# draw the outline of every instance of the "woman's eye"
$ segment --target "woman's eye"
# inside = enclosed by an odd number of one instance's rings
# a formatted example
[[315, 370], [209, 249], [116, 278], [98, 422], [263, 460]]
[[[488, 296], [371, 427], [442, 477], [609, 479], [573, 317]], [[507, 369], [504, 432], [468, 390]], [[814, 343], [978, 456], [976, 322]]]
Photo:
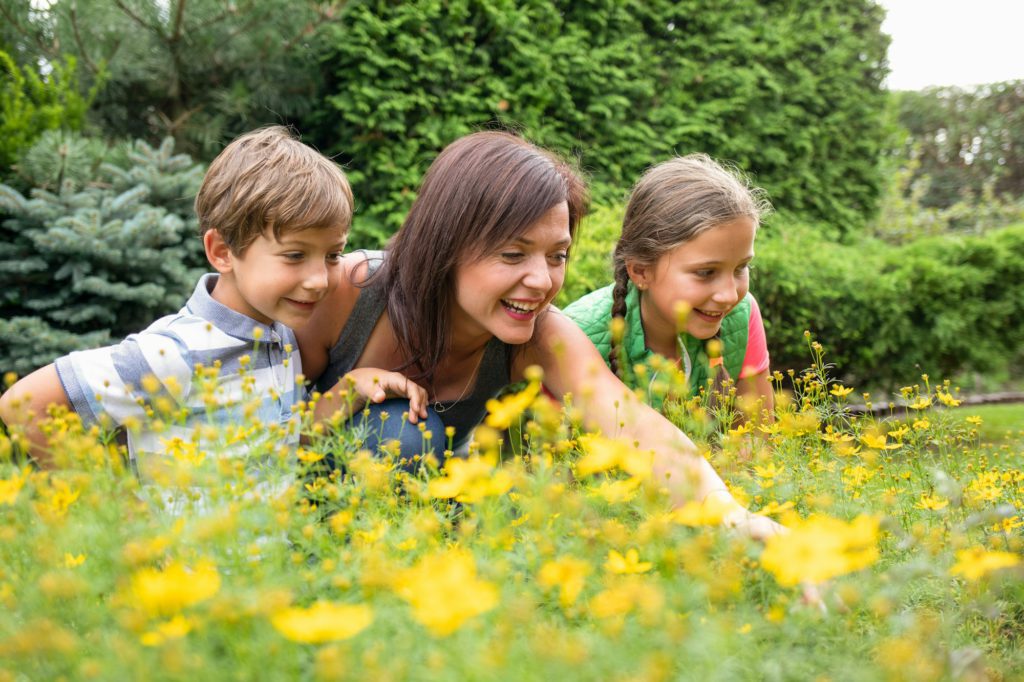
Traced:
[[565, 252], [559, 252], [550, 255], [549, 259], [553, 264], [557, 265], [561, 265], [566, 263], [568, 259], [568, 254]]
[[503, 252], [499, 255], [502, 259], [508, 262], [515, 262], [523, 258], [523, 254], [519, 252]]

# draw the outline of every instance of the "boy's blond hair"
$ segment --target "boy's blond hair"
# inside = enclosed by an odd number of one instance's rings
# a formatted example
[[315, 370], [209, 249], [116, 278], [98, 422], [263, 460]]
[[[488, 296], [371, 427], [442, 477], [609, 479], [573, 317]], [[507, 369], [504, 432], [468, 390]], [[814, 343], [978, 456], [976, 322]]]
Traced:
[[240, 254], [269, 228], [275, 239], [280, 239], [282, 233], [338, 226], [346, 233], [351, 225], [353, 197], [347, 178], [339, 166], [315, 150], [299, 141], [291, 131], [283, 126], [272, 126], [255, 130], [236, 138], [215, 158], [205, 175], [195, 201], [201, 236], [211, 229], [217, 229], [232, 252]]

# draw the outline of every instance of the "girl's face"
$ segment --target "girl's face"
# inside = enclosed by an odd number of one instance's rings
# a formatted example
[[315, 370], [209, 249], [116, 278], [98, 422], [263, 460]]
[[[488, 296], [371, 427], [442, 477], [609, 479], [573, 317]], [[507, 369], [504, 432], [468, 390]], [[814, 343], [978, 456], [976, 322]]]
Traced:
[[685, 331], [699, 339], [709, 339], [718, 332], [725, 315], [746, 296], [749, 286], [749, 264], [754, 256], [755, 223], [750, 217], [740, 217], [707, 230], [690, 240], [663, 254], [653, 266], [627, 264], [632, 280], [642, 291], [642, 311], [645, 331], [664, 334], [675, 333], [677, 304], [682, 301], [692, 309], [687, 318]]
[[456, 293], [453, 317], [453, 336], [457, 344], [494, 336], [508, 344], [522, 344], [532, 339], [536, 318], [559, 292], [564, 280], [568, 248], [571, 243], [568, 206], [564, 201], [550, 209], [522, 234], [506, 243], [495, 245], [475, 260], [463, 262], [457, 267], [455, 281]]

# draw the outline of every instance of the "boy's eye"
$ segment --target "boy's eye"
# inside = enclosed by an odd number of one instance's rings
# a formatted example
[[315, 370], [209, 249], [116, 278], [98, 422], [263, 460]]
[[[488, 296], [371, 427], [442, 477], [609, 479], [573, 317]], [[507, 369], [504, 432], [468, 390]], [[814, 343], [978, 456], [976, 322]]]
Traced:
[[333, 252], [335, 253], [330, 253], [326, 256], [326, 260], [330, 263], [336, 263], [340, 262], [343, 256], [343, 252]]
[[714, 270], [706, 269], [702, 269], [695, 272], [696, 275], [701, 278], [711, 278], [714, 274]]
[[301, 260], [304, 256], [304, 254], [300, 252], [289, 252], [282, 255], [287, 259], [291, 261], [296, 261]]
[[737, 269], [736, 274], [741, 275], [748, 273], [753, 269], [753, 265], [748, 263], [741, 266]]

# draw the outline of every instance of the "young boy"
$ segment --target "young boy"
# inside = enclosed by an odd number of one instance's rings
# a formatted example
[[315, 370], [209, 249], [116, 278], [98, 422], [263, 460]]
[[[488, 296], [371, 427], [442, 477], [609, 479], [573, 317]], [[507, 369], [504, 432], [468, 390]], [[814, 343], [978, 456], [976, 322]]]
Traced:
[[[53, 464], [38, 424], [49, 405], [67, 406], [79, 414], [86, 426], [121, 427], [127, 432], [129, 455], [144, 481], [150, 481], [161, 457], [233, 441], [268, 452], [267, 440], [294, 446], [299, 437], [294, 407], [303, 397], [300, 357], [292, 328], [304, 324], [342, 277], [341, 257], [352, 218], [352, 194], [345, 175], [338, 166], [278, 126], [259, 129], [237, 138], [218, 155], [208, 170], [194, 202], [206, 255], [216, 272], [202, 276], [185, 307], [114, 346], [72, 353], [22, 379], [0, 398], [0, 417], [14, 430], [22, 428], [32, 455], [42, 467]], [[378, 403], [388, 391], [425, 401], [425, 392], [396, 373], [367, 369], [353, 378], [356, 392]], [[260, 440], [239, 428], [262, 424]]]

